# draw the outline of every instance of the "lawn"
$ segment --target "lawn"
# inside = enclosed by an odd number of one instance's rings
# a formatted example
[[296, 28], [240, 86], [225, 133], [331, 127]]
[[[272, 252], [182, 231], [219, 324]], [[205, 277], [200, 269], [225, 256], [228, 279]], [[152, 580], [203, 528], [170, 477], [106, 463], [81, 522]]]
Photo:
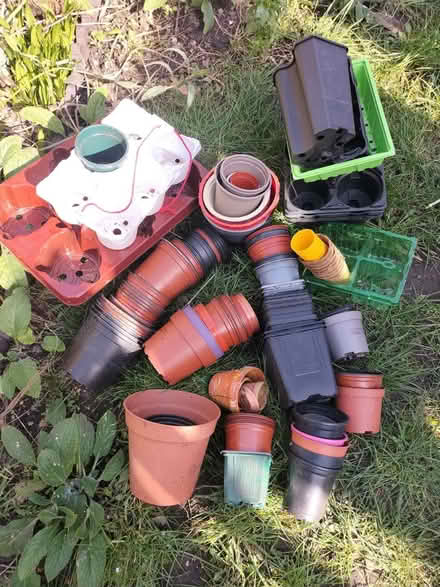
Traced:
[[[440, 197], [439, 78], [440, 9], [435, 1], [395, 0], [380, 3], [383, 9], [407, 25], [405, 33], [397, 37], [375, 22], [355, 21], [345, 2], [315, 2], [311, 0], [286, 0], [265, 32], [252, 37], [234, 32], [228, 49], [211, 62], [209, 74], [200, 75], [199, 90], [190, 109], [185, 109], [185, 96], [172, 90], [144, 103], [148, 110], [158, 113], [184, 133], [200, 138], [202, 145], [200, 160], [208, 168], [229, 152], [249, 152], [260, 158], [282, 176], [285, 171], [284, 142], [278, 103], [271, 76], [274, 66], [290, 59], [292, 41], [313, 32], [348, 45], [351, 57], [366, 57], [372, 66], [396, 148], [396, 156], [384, 163], [389, 205], [379, 227], [418, 238], [415, 267], [400, 305], [385, 310], [361, 306], [371, 354], [359, 365], [384, 372], [385, 393], [381, 432], [373, 437], [354, 436], [325, 518], [312, 526], [297, 521], [282, 508], [287, 476], [287, 443], [275, 388], [264, 413], [280, 422], [275, 436], [269, 498], [265, 509], [230, 508], [223, 504], [223, 418], [211, 440], [194, 497], [182, 507], [162, 508], [145, 505], [131, 496], [127, 484], [121, 482], [99, 495], [106, 512], [106, 531], [111, 539], [104, 585], [130, 587], [225, 586], [229, 587], [420, 586], [440, 586], [439, 522], [440, 514], [440, 410], [439, 405], [440, 297], [427, 294], [440, 290], [438, 230], [440, 206], [426, 207]], [[111, 408], [119, 420], [118, 445], [126, 450], [127, 438], [121, 401], [134, 391], [165, 386], [163, 380], [143, 357], [114, 386], [94, 395], [72, 383], [62, 371], [60, 361], [52, 363], [43, 378], [42, 410], [52, 396], [60, 392], [66, 396], [69, 409], [86, 411], [94, 422], [105, 409]], [[261, 301], [252, 265], [243, 250], [236, 248], [229, 263], [219, 267], [211, 279], [178, 298], [167, 314], [191, 300], [206, 302], [216, 295], [243, 292], [257, 311]], [[68, 345], [88, 309], [64, 307], [35, 283], [32, 289], [34, 331], [57, 333]], [[228, 353], [222, 360], [174, 387], [207, 396], [208, 381], [215, 372], [253, 364], [263, 368], [262, 337], [256, 336], [251, 342]], [[0, 518], [11, 519], [20, 507], [14, 495], [14, 484], [29, 472], [11, 462], [0, 447]], [[350, 301], [345, 296], [315, 291], [314, 303], [322, 311]], [[15, 561], [0, 561], [0, 584], [7, 584]], [[175, 231], [185, 234], [202, 219], [196, 212]], [[68, 567], [52, 585], [72, 585], [72, 567]], [[27, 414], [16, 411], [8, 422], [26, 428]], [[169, 25], [156, 41], [155, 50], [166, 51]], [[121, 18], [117, 7], [110, 6], [105, 30], [110, 30], [112, 19]], [[194, 55], [193, 71], [201, 71], [203, 51]], [[275, 220], [284, 222], [282, 211], [276, 211]], [[378, 2], [363, 2], [376, 9]]]

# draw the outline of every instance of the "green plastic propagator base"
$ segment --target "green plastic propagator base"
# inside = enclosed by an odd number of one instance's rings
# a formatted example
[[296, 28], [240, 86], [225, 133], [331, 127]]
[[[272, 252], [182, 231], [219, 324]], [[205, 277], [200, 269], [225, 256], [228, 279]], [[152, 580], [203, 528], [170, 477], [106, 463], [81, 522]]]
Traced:
[[381, 307], [399, 303], [411, 265], [417, 242], [416, 238], [399, 235], [391, 232], [368, 227], [364, 225], [342, 224], [336, 223], [319, 226], [318, 232], [328, 236], [344, 255], [351, 274], [350, 281], [345, 284], [335, 284], [315, 278], [309, 271], [305, 272], [304, 277], [306, 281], [314, 285], [351, 294], [355, 301], [368, 302]]
[[328, 178], [376, 167], [382, 164], [385, 158], [395, 155], [395, 149], [375, 82], [367, 60], [361, 59], [352, 61], [354, 74], [356, 81], [369, 142], [369, 155], [352, 160], [334, 164], [316, 169], [303, 171], [300, 166], [291, 163], [291, 169], [294, 180], [302, 179], [306, 182], [310, 182], [329, 179]]

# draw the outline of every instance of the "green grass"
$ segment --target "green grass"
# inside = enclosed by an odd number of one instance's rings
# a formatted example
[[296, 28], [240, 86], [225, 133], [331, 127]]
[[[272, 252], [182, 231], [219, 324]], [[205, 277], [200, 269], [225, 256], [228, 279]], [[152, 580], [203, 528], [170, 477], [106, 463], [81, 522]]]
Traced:
[[[303, 525], [282, 509], [287, 473], [287, 445], [284, 428], [278, 427], [275, 440], [269, 499], [265, 510], [234, 509], [223, 505], [222, 419], [209, 446], [198, 487], [193, 497], [184, 507], [159, 508], [142, 504], [132, 497], [125, 483], [106, 499], [112, 545], [105, 584], [126, 587], [175, 587], [190, 584], [183, 570], [200, 564], [202, 585], [237, 587], [314, 587], [371, 584], [386, 586], [439, 586], [440, 565], [438, 520], [440, 516], [440, 419], [439, 398], [440, 306], [433, 299], [403, 298], [399, 307], [382, 310], [362, 306], [371, 353], [360, 365], [385, 372], [385, 394], [381, 433], [373, 437], [353, 436], [345, 465], [338, 480], [325, 519], [314, 525]], [[230, 151], [247, 151], [265, 160], [278, 174], [284, 170], [284, 143], [278, 103], [270, 75], [275, 63], [289, 59], [292, 40], [310, 33], [318, 33], [348, 45], [352, 56], [370, 59], [398, 154], [385, 163], [389, 205], [381, 227], [419, 238], [418, 258], [439, 259], [438, 234], [440, 206], [427, 210], [426, 205], [437, 199], [440, 180], [438, 125], [440, 114], [438, 95], [438, 32], [440, 9], [433, 3], [395, 1], [387, 3], [411, 18], [412, 29], [405, 39], [392, 38], [379, 29], [338, 17], [335, 8], [328, 11], [311, 0], [283, 2], [279, 21], [272, 26], [271, 47], [253, 42], [253, 57], [245, 56], [246, 41], [240, 41], [216, 72], [222, 84], [203, 87], [191, 110], [185, 111], [184, 98], [168, 93], [145, 105], [148, 110], [157, 112], [185, 133], [200, 138], [203, 148], [200, 158], [208, 167]], [[169, 309], [169, 313], [195, 297], [200, 303], [220, 294], [244, 292], [256, 309], [261, 302], [252, 266], [243, 251], [236, 249], [230, 264], [220, 267], [206, 286], [184, 293]], [[111, 407], [120, 418], [121, 445], [128, 444], [121, 402], [131, 392], [165, 385], [148, 361], [143, 358], [112, 387], [97, 394], [97, 407]], [[235, 349], [211, 368], [202, 370], [174, 387], [206, 395], [209, 379], [216, 371], [251, 364], [263, 366], [262, 341], [258, 336], [251, 343]], [[53, 305], [51, 320], [67, 341], [76, 331], [86, 310]], [[322, 312], [348, 300], [338, 294], [320, 291], [313, 298]], [[11, 507], [10, 483], [16, 473], [9, 465], [0, 473], [0, 499]], [[265, 413], [282, 421], [274, 388]], [[198, 215], [176, 230], [182, 234], [198, 223]], [[59, 372], [61, 390], [72, 393], [68, 380]], [[48, 295], [41, 303], [50, 304]]]

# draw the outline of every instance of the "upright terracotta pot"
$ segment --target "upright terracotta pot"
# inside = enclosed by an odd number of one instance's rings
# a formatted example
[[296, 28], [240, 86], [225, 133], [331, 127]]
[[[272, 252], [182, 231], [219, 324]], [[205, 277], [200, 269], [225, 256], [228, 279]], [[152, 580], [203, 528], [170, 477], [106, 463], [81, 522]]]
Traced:
[[235, 414], [227, 417], [225, 425], [225, 446], [226, 450], [235, 451], [271, 453], [272, 447], [272, 440], [276, 425], [275, 421], [270, 418], [264, 416], [253, 414]]
[[[137, 498], [147, 503], [160, 506], [169, 506], [185, 503], [191, 496], [195, 488], [209, 439], [213, 433], [221, 411], [213, 401], [195, 394], [176, 390], [151, 389], [130, 395], [124, 402], [125, 416], [128, 429], [130, 490]], [[194, 426], [176, 426], [159, 424], [145, 419], [160, 414], [164, 414], [182, 416], [194, 422]]]
[[349, 418], [346, 428], [346, 432], [359, 434], [370, 433], [376, 433], [380, 431], [382, 403], [384, 392], [383, 388], [374, 389], [370, 388], [358, 388], [338, 387], [338, 393], [336, 399], [337, 408], [345, 413]]

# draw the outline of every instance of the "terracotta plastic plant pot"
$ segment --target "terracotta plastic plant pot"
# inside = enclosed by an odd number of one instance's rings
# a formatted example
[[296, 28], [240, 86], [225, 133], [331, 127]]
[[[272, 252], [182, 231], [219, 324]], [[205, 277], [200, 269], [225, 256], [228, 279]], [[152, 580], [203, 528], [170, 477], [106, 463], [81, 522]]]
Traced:
[[271, 453], [272, 445], [272, 441], [276, 425], [274, 420], [263, 416], [252, 415], [252, 419], [249, 414], [237, 414], [234, 418], [230, 416], [226, 417], [225, 430], [225, 448], [229, 451], [262, 452]]
[[190, 375], [199, 369], [203, 367], [203, 363], [193, 349], [172, 322], [168, 322], [144, 343], [144, 351], [156, 371], [170, 384], [174, 384]]
[[[239, 218], [251, 214], [259, 205], [262, 202], [264, 194], [260, 193], [252, 196], [240, 196], [233, 193], [222, 185], [216, 182], [215, 186], [214, 207], [215, 211], [224, 217], [231, 218]], [[270, 195], [270, 187], [268, 187], [266, 191]]]
[[[218, 164], [216, 170], [216, 176], [219, 182], [226, 188], [239, 195], [250, 196], [262, 193], [270, 184], [270, 172], [264, 163], [256, 158], [247, 154], [237, 154], [226, 157]], [[257, 185], [253, 188], [249, 186], [244, 189], [231, 180], [236, 172], [250, 175], [255, 181]]]
[[374, 434], [380, 432], [381, 420], [382, 402], [384, 394], [384, 388], [373, 389], [371, 388], [357, 388], [339, 387], [336, 402], [337, 408], [347, 414], [349, 419], [346, 428], [346, 432], [361, 434], [370, 433]]
[[174, 324], [186, 341], [188, 346], [190, 346], [200, 359], [204, 367], [208, 367], [216, 362], [217, 358], [214, 352], [201, 334], [197, 330], [190, 320], [181, 309], [179, 310], [170, 317], [170, 321]]
[[307, 437], [299, 433], [294, 426], [291, 426], [291, 439], [294, 444], [306, 450], [325, 456], [341, 458], [345, 456], [349, 446], [347, 441], [343, 446], [338, 446], [322, 443], [318, 436], [314, 439], [309, 436]]
[[[246, 384], [251, 384], [260, 383], [264, 385], [265, 381], [264, 373], [259, 368], [246, 366], [240, 369], [220, 372], [214, 375], [211, 379], [209, 385], [209, 394], [211, 398], [223, 407], [233, 412], [239, 412], [242, 407], [242, 391]], [[245, 394], [245, 405], [257, 408], [248, 411], [259, 412], [264, 408], [268, 394], [264, 398], [264, 392], [259, 389], [255, 390], [253, 388]]]
[[326, 235], [318, 234], [319, 239], [327, 245], [327, 249], [325, 253], [321, 258], [314, 260], [307, 260], [301, 259], [304, 266], [311, 271], [314, 276], [320, 279], [336, 283], [347, 283], [350, 279], [350, 272], [344, 257], [342, 253]]
[[223, 310], [216, 298], [215, 298], [205, 306], [215, 326], [212, 332], [214, 336], [219, 343], [220, 339], [224, 340], [224, 341], [228, 348], [228, 350], [237, 343], [235, 339], [235, 333], [233, 337], [230, 331], [228, 325], [224, 319], [223, 314]]
[[290, 237], [281, 235], [279, 236], [274, 236], [257, 242], [249, 247], [247, 251], [250, 258], [255, 262], [261, 261], [269, 258], [275, 255], [282, 254], [291, 254], [290, 243]]
[[241, 311], [241, 315], [245, 321], [245, 323], [249, 338], [250, 337], [260, 330], [260, 325], [257, 317], [252, 307], [248, 301], [243, 294], [236, 294], [238, 295], [232, 296], [232, 300], [237, 310]]
[[[213, 433], [220, 415], [219, 407], [207, 398], [183, 391], [154, 389], [136, 393], [125, 399], [124, 404], [126, 422], [128, 429], [130, 490], [140, 500], [153, 505], [168, 506], [185, 503], [193, 494], [210, 437]], [[182, 417], [196, 424], [179, 426], [166, 425], [150, 421], [146, 418], [160, 414], [167, 414]]]
[[321, 437], [314, 436], [307, 434], [291, 425], [291, 431], [295, 430], [296, 433], [306, 438], [323, 443], [328, 445], [335, 446], [341, 446], [345, 445], [348, 441], [348, 435], [345, 433], [343, 437], [339, 439], [329, 439]]
[[383, 374], [378, 373], [358, 372], [341, 372], [336, 374], [336, 380], [338, 385], [343, 387], [358, 388], [381, 388], [383, 381]]
[[229, 182], [235, 187], [245, 190], [257, 190], [260, 186], [259, 182], [255, 176], [249, 173], [245, 172], [233, 172], [229, 178]]
[[217, 325], [205, 306], [201, 304], [196, 305], [193, 310], [196, 311], [201, 319], [213, 335], [216, 341], [220, 347], [224, 352], [228, 351], [231, 345], [229, 343], [229, 339], [226, 335], [225, 337], [222, 332], [218, 330]]

